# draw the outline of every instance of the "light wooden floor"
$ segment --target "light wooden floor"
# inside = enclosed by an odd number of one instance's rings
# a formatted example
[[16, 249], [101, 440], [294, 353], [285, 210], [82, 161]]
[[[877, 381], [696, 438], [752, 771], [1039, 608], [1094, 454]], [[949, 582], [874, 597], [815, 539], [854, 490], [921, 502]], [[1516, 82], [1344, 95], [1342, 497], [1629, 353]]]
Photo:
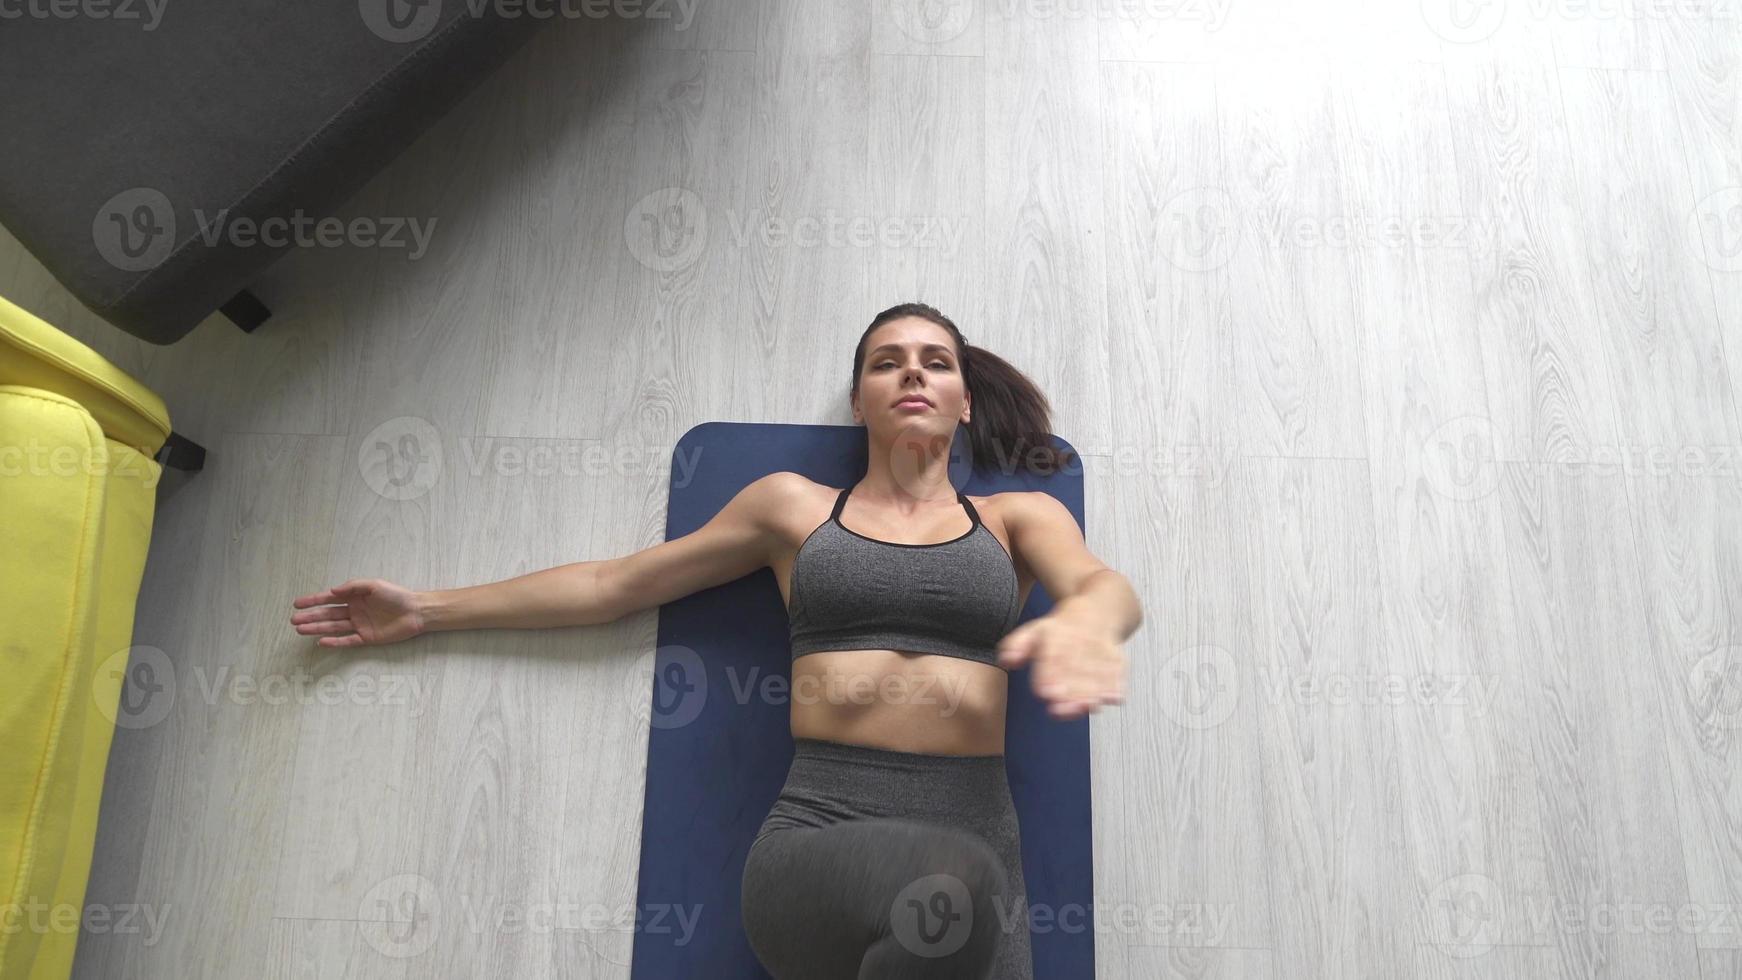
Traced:
[[[1742, 978], [1742, 175], [1742, 10], [1666, 11], [1648, 3], [1159, 1], [1122, 20], [1083, 4], [710, 0], [687, 31], [641, 19], [569, 23], [543, 36], [369, 185], [343, 214], [437, 220], [429, 252], [302, 249], [259, 284], [276, 317], [254, 337], [213, 319], [172, 349], [140, 344], [85, 314], [11, 239], [0, 240], [0, 292], [57, 322], [163, 392], [178, 426], [213, 452], [202, 476], [165, 484], [137, 622], [135, 660], [174, 665], [160, 722], [116, 733], [89, 901], [165, 915], [160, 933], [86, 934], [81, 977], [627, 977], [644, 776], [646, 672], [656, 613], [589, 630], [442, 635], [378, 653], [323, 655], [287, 628], [290, 597], [356, 575], [440, 588], [635, 550], [661, 541], [670, 446], [709, 419], [844, 423], [852, 344], [874, 311], [909, 298], [932, 302], [1033, 375], [1056, 403], [1056, 431], [1088, 455], [1089, 545], [1146, 597], [1129, 704], [1093, 721], [1099, 976], [1109, 978]], [[598, 907], [589, 928], [537, 929], [498, 914], [554, 901]], [[269, 704], [230, 683], [295, 680], [303, 671], [345, 688]], [[408, 934], [358, 922], [409, 910], [407, 874], [442, 927]], [[764, 233], [769, 218], [844, 222], [834, 242]], [[420, 447], [419, 484], [380, 460]], [[568, 462], [531, 473], [503, 448]], [[872, 242], [844, 235], [855, 217], [889, 230]]]

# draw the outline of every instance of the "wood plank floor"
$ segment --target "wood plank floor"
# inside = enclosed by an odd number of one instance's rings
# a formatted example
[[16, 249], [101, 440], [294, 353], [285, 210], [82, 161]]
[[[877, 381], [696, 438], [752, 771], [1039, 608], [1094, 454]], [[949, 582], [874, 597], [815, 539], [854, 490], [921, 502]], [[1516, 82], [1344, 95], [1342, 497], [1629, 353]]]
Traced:
[[[704, 420], [845, 424], [852, 342], [874, 312], [905, 299], [930, 301], [1035, 378], [1055, 405], [1055, 430], [1086, 455], [1090, 546], [1145, 597], [1128, 704], [1093, 720], [1098, 976], [1109, 978], [1742, 978], [1742, 123], [1742, 14], [1731, 4], [1205, 0], [1166, 3], [709, 0], [686, 26], [641, 17], [574, 21], [542, 35], [348, 202], [341, 215], [434, 221], [427, 249], [297, 249], [257, 286], [276, 316], [252, 337], [215, 318], [169, 349], [139, 343], [86, 313], [15, 241], [0, 232], [0, 293], [48, 318], [158, 389], [180, 429], [212, 450], [204, 474], [164, 482], [132, 651], [167, 681], [151, 723], [116, 731], [89, 903], [154, 911], [160, 925], [84, 935], [80, 977], [627, 977], [634, 934], [621, 927], [515, 928], [503, 912], [568, 901], [616, 914], [635, 905], [653, 611], [593, 629], [442, 635], [370, 654], [325, 654], [287, 629], [290, 597], [357, 575], [446, 588], [639, 549], [661, 541], [671, 446]], [[407, 482], [379, 453], [406, 438], [425, 450]], [[459, 927], [400, 927], [415, 894]]]

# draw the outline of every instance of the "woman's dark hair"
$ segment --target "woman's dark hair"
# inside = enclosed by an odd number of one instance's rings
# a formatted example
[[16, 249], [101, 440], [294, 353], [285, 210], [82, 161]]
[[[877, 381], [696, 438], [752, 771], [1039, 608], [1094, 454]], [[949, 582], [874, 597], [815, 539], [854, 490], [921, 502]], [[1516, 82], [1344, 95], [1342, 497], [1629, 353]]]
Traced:
[[968, 344], [956, 325], [937, 309], [922, 303], [903, 303], [878, 313], [860, 337], [854, 356], [852, 389], [857, 389], [869, 337], [876, 328], [888, 322], [907, 317], [919, 317], [945, 328], [954, 340], [966, 390], [972, 395], [972, 418], [966, 425], [973, 469], [994, 472], [1010, 472], [1018, 467], [1046, 475], [1078, 461], [1073, 451], [1053, 446], [1050, 440], [1050, 403], [1029, 377], [990, 350]]

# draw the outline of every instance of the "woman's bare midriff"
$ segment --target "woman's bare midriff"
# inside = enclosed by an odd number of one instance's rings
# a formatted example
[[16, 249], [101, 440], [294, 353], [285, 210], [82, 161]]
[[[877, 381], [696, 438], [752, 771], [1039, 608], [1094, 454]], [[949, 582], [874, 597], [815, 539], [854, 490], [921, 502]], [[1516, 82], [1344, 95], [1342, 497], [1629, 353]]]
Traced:
[[[886, 649], [816, 651], [791, 660], [791, 735], [907, 752], [942, 755], [1003, 755], [1009, 675], [1002, 667], [958, 657]], [[786, 549], [772, 567], [784, 601], [789, 604], [792, 567], [799, 547], [815, 528], [829, 519], [837, 492], [817, 485], [813, 498], [791, 515]], [[990, 498], [970, 498], [988, 528], [1008, 551], [1011, 544]], [[961, 522], [939, 528], [933, 540], [948, 541], [962, 533]], [[1019, 594], [1025, 603], [1032, 578], [1018, 566]], [[893, 541], [879, 529], [854, 527], [861, 533]]]
[[1008, 674], [999, 667], [961, 658], [890, 650], [815, 651], [792, 660], [791, 729], [793, 736], [877, 747], [906, 752], [947, 755], [1003, 755]]

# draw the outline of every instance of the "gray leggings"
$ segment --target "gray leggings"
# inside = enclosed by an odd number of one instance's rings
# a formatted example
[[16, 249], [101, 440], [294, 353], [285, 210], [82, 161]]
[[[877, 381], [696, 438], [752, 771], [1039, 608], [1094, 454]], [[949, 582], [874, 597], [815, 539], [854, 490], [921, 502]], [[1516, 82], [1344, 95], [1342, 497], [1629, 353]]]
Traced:
[[752, 949], [775, 980], [884, 980], [888, 978], [949, 978], [1033, 980], [1018, 823], [1009, 792], [1003, 756], [933, 756], [800, 737], [784, 787], [749, 850], [741, 884], [742, 921]]

